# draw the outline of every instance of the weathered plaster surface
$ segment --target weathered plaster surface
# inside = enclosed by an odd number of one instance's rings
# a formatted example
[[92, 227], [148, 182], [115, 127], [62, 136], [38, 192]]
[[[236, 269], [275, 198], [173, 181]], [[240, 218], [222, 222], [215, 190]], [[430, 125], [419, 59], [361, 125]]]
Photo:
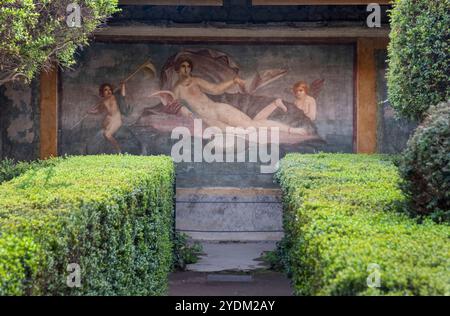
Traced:
[[37, 86], [36, 81], [30, 85], [25, 85], [18, 83], [8, 84], [0, 88], [0, 114], [1, 112], [0, 123], [1, 141], [0, 143], [1, 149], [0, 153], [2, 158], [6, 157], [13, 158], [17, 160], [32, 160], [37, 158], [38, 142], [38, 103]]
[[14, 109], [21, 112], [16, 117], [11, 120], [9, 125], [7, 129], [7, 137], [12, 141], [19, 143], [27, 143], [29, 144], [33, 142], [34, 136], [33, 121], [31, 116], [31, 112], [29, 108], [31, 99], [31, 90], [29, 87], [21, 85], [8, 85], [6, 89], [5, 96], [13, 102], [12, 105]]
[[7, 134], [8, 138], [16, 142], [21, 143], [26, 143], [31, 144], [34, 139], [34, 135], [33, 122], [30, 117], [26, 114], [22, 114], [11, 122], [7, 130]]

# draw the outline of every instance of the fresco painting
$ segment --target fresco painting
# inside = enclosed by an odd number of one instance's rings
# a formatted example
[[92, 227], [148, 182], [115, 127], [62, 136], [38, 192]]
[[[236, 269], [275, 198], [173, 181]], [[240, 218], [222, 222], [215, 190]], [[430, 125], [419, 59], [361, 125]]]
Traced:
[[60, 151], [65, 154], [127, 153], [144, 155], [153, 154], [169, 154], [175, 140], [171, 139], [171, 133], [176, 128], [182, 126], [192, 131], [193, 137], [203, 137], [195, 134], [194, 120], [202, 119], [203, 128], [214, 127], [224, 131], [229, 127], [241, 127], [251, 133], [261, 128], [277, 128], [283, 153], [294, 151], [352, 151], [353, 133], [353, 47], [349, 45], [220, 45], [119, 44], [97, 43], [81, 54], [80, 63], [75, 70], [63, 72], [62, 78], [61, 121], [62, 130]]

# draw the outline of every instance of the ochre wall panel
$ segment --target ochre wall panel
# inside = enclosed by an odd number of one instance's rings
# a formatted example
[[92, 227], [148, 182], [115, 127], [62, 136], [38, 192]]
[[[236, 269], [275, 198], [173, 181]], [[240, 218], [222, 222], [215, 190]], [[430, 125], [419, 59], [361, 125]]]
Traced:
[[57, 151], [58, 143], [58, 69], [55, 67], [48, 72], [44, 72], [41, 74], [40, 85], [40, 97], [41, 95], [40, 104], [40, 158], [45, 159], [59, 155]]
[[357, 40], [357, 63], [356, 86], [356, 151], [359, 153], [376, 153], [377, 149], [377, 107], [376, 84], [376, 73], [375, 50], [386, 48], [388, 42], [386, 38], [378, 39], [363, 39], [361, 38]]

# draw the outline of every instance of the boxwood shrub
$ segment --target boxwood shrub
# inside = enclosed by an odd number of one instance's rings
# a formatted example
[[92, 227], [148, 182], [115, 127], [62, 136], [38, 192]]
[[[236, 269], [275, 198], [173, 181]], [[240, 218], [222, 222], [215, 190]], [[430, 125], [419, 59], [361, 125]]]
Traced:
[[[398, 187], [399, 178], [397, 169], [388, 156], [376, 156], [333, 154], [301, 155], [297, 154], [289, 154], [282, 161], [277, 176], [284, 194], [283, 201], [285, 209], [284, 220], [285, 237], [280, 246], [284, 264], [292, 278], [296, 295], [450, 295], [450, 226], [443, 224], [439, 225], [429, 220], [419, 223], [405, 214], [396, 212], [398, 206], [403, 205], [405, 199]], [[380, 283], [376, 282], [378, 275]]]
[[56, 158], [48, 160], [43, 160], [35, 161], [31, 162], [23, 161], [18, 162], [12, 159], [4, 158], [6, 159], [0, 160], [0, 184], [3, 182], [8, 181], [26, 172], [31, 169], [34, 169], [54, 165], [63, 158]]
[[401, 187], [406, 195], [412, 203], [407, 210], [418, 215], [429, 215], [434, 219], [438, 221], [445, 221], [450, 222], [450, 101], [431, 107], [425, 119], [415, 132], [409, 141], [400, 164], [400, 174], [403, 179], [401, 183]]
[[[30, 170], [22, 175], [0, 185], [0, 295], [164, 295], [167, 291], [167, 278], [172, 264], [173, 200], [174, 167], [170, 157], [104, 156], [70, 157], [53, 166]], [[81, 286], [77, 287], [76, 277], [79, 272]]]
[[388, 49], [389, 63], [387, 78], [389, 99], [391, 104], [396, 111], [404, 117], [414, 120], [422, 121], [424, 115], [430, 106], [446, 101], [450, 98], [450, 61], [449, 57], [450, 51], [450, 10], [450, 0], [396, 0], [390, 14], [391, 25], [390, 42]]

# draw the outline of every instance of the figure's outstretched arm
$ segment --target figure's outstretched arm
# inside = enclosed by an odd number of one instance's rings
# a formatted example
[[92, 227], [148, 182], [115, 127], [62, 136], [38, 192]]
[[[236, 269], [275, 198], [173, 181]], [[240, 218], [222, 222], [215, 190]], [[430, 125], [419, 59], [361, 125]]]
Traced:
[[278, 98], [270, 104], [261, 110], [254, 118], [254, 120], [258, 121], [262, 120], [266, 120], [277, 108], [281, 108], [283, 112], [287, 112], [287, 108], [283, 102], [282, 99]]
[[100, 102], [90, 108], [87, 112], [89, 114], [98, 114], [102, 112], [103, 112], [104, 108], [104, 106], [103, 102]]
[[309, 107], [309, 114], [311, 121], [315, 121], [317, 117], [317, 105], [315, 99], [311, 97]]
[[239, 84], [244, 81], [238, 77], [234, 78], [234, 79], [217, 84], [211, 83], [207, 81], [200, 78], [196, 78], [197, 82], [199, 86], [202, 90], [204, 92], [213, 95], [219, 95], [224, 93], [230, 88], [236, 84]]

